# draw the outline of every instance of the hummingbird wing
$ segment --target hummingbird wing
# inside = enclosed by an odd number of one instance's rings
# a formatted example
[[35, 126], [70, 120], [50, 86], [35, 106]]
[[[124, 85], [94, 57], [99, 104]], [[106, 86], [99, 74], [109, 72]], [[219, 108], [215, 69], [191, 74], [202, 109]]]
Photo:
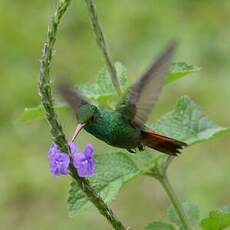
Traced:
[[73, 89], [73, 88], [69, 83], [65, 82], [62, 82], [58, 84], [58, 90], [67, 103], [68, 103], [75, 113], [78, 113], [80, 106], [85, 104], [89, 104], [89, 103], [78, 91]]
[[143, 75], [140, 79], [139, 79], [131, 86], [126, 94], [123, 98], [121, 102], [117, 105], [116, 110], [120, 112], [125, 116], [132, 120], [133, 123], [139, 126], [143, 126], [146, 121], [156, 102], [159, 96], [163, 86], [165, 78], [165, 76], [169, 70], [172, 58], [175, 50], [176, 44], [174, 41], [168, 47], [158, 58]]

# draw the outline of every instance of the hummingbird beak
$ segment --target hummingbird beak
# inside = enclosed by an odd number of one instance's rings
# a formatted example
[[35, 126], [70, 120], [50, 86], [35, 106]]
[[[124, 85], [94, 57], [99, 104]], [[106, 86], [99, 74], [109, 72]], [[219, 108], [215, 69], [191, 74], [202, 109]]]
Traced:
[[80, 132], [81, 130], [81, 129], [85, 127], [87, 125], [84, 123], [79, 123], [76, 128], [73, 136], [71, 140], [72, 143]]

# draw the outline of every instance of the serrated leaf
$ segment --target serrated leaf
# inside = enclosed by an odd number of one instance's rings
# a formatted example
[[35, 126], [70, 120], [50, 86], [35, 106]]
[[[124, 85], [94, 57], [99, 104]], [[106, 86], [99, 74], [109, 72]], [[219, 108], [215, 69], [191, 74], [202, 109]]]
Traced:
[[162, 117], [156, 124], [152, 125], [152, 128], [162, 134], [176, 139], [184, 141], [189, 144], [193, 144], [199, 142], [207, 140], [230, 131], [230, 129], [217, 126], [211, 122], [201, 108], [187, 96], [183, 96], [178, 100], [174, 109], [170, 112]]
[[[116, 94], [115, 89], [112, 83], [110, 75], [106, 67], [104, 67], [100, 72], [99, 74], [96, 82], [100, 87], [101, 92], [111, 93], [111, 91]], [[121, 88], [125, 88], [126, 87], [127, 79], [127, 71], [125, 67], [119, 62], [117, 62], [114, 64], [117, 74], [118, 80], [120, 84]]]
[[[98, 75], [95, 83], [90, 85], [89, 84], [85, 85], [82, 85], [80, 88], [81, 92], [90, 99], [96, 100], [99, 104], [106, 106], [108, 106], [108, 102], [110, 99], [110, 104], [116, 97], [117, 99], [117, 94], [113, 85], [111, 79], [110, 75], [106, 67], [103, 67], [101, 71], [100, 71]], [[127, 78], [127, 71], [125, 67], [119, 62], [116, 62], [115, 65], [114, 64], [117, 74], [118, 80], [120, 84], [122, 92], [126, 88]]]
[[[162, 134], [185, 142], [191, 144], [204, 141], [230, 131], [230, 129], [217, 126], [212, 123], [198, 105], [194, 102], [187, 96], [183, 96], [178, 100], [176, 105], [172, 111], [161, 117], [161, 118], [156, 124], [150, 125], [150, 128]], [[142, 152], [138, 152], [133, 156], [137, 159], [139, 163], [148, 167], [152, 165], [153, 168], [156, 164], [156, 161], [164, 159], [166, 155], [158, 154], [153, 154], [153, 150], [147, 149]], [[149, 172], [146, 173], [149, 174]]]
[[[80, 88], [81, 92], [90, 99], [96, 100], [99, 104], [109, 107], [109, 100], [113, 99], [116, 95], [115, 89], [114, 88], [112, 84], [110, 76], [106, 68], [104, 67], [99, 73], [95, 84], [83, 85]], [[24, 110], [17, 120], [18, 123], [32, 122], [33, 121], [45, 119], [46, 115], [45, 116], [45, 111], [42, 105], [40, 103], [40, 105], [28, 108], [25, 108]], [[123, 91], [125, 87], [126, 89], [127, 75], [127, 71], [125, 67], [119, 62], [118, 62], [116, 63], [115, 64], [115, 68], [117, 72], [118, 79], [122, 89]], [[54, 108], [60, 111], [61, 110], [66, 108], [67, 106], [63, 103], [55, 103]]]
[[[96, 174], [92, 177], [89, 178], [91, 185], [95, 187], [96, 190], [100, 195], [105, 202], [109, 202], [115, 199], [122, 186], [128, 181], [133, 178], [140, 174], [140, 171], [130, 157], [126, 154], [122, 152], [111, 152], [102, 154], [96, 156]], [[84, 194], [79, 188], [76, 182], [72, 182], [70, 187], [68, 201], [68, 207], [69, 215], [73, 216], [80, 211], [85, 209], [91, 206], [91, 204], [85, 196]]]
[[[110, 75], [105, 66], [99, 73], [96, 82], [93, 84], [87, 84], [80, 86], [80, 91], [86, 96], [90, 99], [97, 101], [98, 104], [105, 106], [109, 108], [113, 108], [118, 99], [116, 92], [111, 80]], [[200, 68], [181, 62], [179, 63], [173, 63], [169, 74], [166, 79], [166, 83], [170, 83], [180, 78], [185, 76], [190, 73], [200, 70]], [[45, 112], [42, 105], [37, 106], [28, 108], [25, 108], [23, 112], [17, 120], [17, 122], [28, 122], [33, 121], [40, 120], [45, 118]], [[119, 62], [115, 62], [115, 68], [117, 72], [118, 80], [120, 84], [123, 93], [127, 87], [127, 69]], [[66, 107], [64, 104], [60, 105], [55, 103], [54, 108], [58, 110], [62, 109]]]
[[[199, 219], [199, 210], [197, 206], [189, 203], [187, 202], [183, 202], [182, 205], [184, 211], [190, 222], [190, 224], [194, 225], [198, 223]], [[168, 208], [167, 213], [168, 216], [171, 221], [176, 224], [181, 228], [179, 229], [185, 229], [182, 226], [180, 219], [177, 214], [177, 213], [172, 205], [171, 207]]]
[[209, 216], [201, 221], [200, 225], [203, 230], [220, 230], [224, 229], [228, 230], [226, 228], [230, 227], [230, 208], [223, 208], [225, 209], [212, 211], [209, 214]]
[[164, 223], [159, 221], [155, 221], [151, 223], [145, 227], [145, 230], [175, 230], [174, 226], [170, 224]]
[[[42, 105], [38, 105], [38, 106], [27, 108], [24, 109], [24, 110], [17, 120], [17, 123], [23, 123], [30, 122], [43, 119], [46, 117], [45, 111], [43, 106]], [[67, 106], [65, 104], [61, 103], [56, 103], [54, 107], [59, 111], [60, 111], [66, 108]]]
[[[110, 99], [115, 99], [114, 97], [118, 98], [117, 97], [114, 86], [113, 86], [110, 75], [105, 66], [99, 73], [96, 81], [95, 84], [89, 85], [83, 85], [81, 88], [82, 93], [84, 93], [89, 98], [98, 101], [100, 100], [100, 103], [107, 105], [107, 101]], [[193, 65], [190, 65], [183, 62], [179, 62], [177, 63], [173, 63], [171, 67], [170, 72], [166, 78], [166, 83], [170, 83], [189, 74], [200, 70], [200, 68]], [[114, 64], [117, 72], [118, 80], [120, 83], [122, 91], [124, 91], [127, 87], [127, 71], [125, 67], [119, 62], [118, 62]]]
[[187, 75], [194, 72], [200, 71], [201, 68], [190, 64], [187, 64], [183, 62], [177, 62], [172, 64], [170, 71], [167, 77], [166, 78], [166, 83], [170, 83], [176, 80], [186, 76]]
[[154, 153], [150, 150], [149, 152], [149, 148], [148, 150], [146, 147], [144, 151], [138, 151], [134, 154], [131, 155], [131, 157], [134, 157], [132, 158], [139, 160], [137, 161], [142, 161], [147, 165], [154, 164], [154, 162], [160, 159], [161, 157], [162, 159], [162, 155], [156, 154], [152, 154]]

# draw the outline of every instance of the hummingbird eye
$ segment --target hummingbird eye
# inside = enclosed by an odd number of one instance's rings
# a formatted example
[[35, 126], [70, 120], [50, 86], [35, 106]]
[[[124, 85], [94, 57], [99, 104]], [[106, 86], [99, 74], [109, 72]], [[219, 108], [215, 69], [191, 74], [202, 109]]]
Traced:
[[96, 117], [94, 115], [91, 117], [91, 121], [95, 121]]

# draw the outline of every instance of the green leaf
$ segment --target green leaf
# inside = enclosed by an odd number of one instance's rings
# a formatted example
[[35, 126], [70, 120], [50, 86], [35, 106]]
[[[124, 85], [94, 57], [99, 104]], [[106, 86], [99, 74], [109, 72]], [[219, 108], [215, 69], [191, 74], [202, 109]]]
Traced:
[[[107, 92], [108, 93], [112, 91], [114, 93], [116, 93], [115, 89], [112, 83], [110, 75], [107, 69], [107, 68], [104, 67], [100, 72], [97, 79], [96, 83], [102, 88], [99, 89], [103, 92]], [[120, 62], [116, 62], [114, 65], [117, 73], [118, 80], [122, 89], [126, 88], [127, 78], [127, 70]]]
[[[116, 92], [112, 83], [110, 75], [105, 66], [99, 73], [95, 83], [93, 84], [87, 84], [80, 86], [80, 90], [84, 95], [90, 99], [95, 100], [99, 104], [105, 106], [109, 108], [113, 108], [116, 103], [119, 99], [117, 96]], [[174, 63], [171, 68], [170, 72], [167, 77], [166, 83], [170, 83], [180, 78], [185, 76], [190, 73], [200, 70], [200, 68], [182, 62], [178, 63]], [[25, 108], [23, 112], [18, 119], [17, 122], [29, 122], [43, 119], [46, 117], [44, 109], [42, 105], [37, 106], [28, 108]], [[115, 68], [117, 72], [118, 80], [120, 84], [123, 93], [127, 87], [127, 69], [119, 62], [115, 62]], [[55, 109], [60, 110], [64, 109], [67, 106], [64, 104], [57, 104], [53, 105]]]
[[[110, 103], [115, 101], [118, 99], [117, 94], [113, 85], [111, 79], [110, 75], [106, 67], [103, 67], [101, 71], [100, 71], [98, 75], [95, 83], [90, 85], [91, 84], [82, 85], [80, 88], [81, 92], [90, 99], [96, 100], [99, 104], [106, 106], [109, 106]], [[117, 72], [118, 81], [119, 81], [121, 88], [122, 92], [126, 88], [127, 78], [127, 71], [125, 67], [119, 62], [115, 62], [115, 68]]]
[[[95, 84], [89, 85], [84, 85], [80, 87], [81, 92], [90, 99], [96, 100], [99, 104], [109, 107], [111, 107], [110, 104], [112, 104], [108, 101], [111, 100], [117, 97], [115, 90], [112, 84], [110, 76], [106, 68], [104, 67], [99, 73]], [[17, 122], [22, 123], [28, 122], [45, 119], [46, 115], [45, 116], [45, 111], [42, 105], [41, 104], [39, 105], [34, 107], [26, 108], [24, 110], [17, 120]], [[118, 61], [115, 65], [119, 82], [120, 82], [121, 88], [123, 91], [126, 87], [127, 77], [127, 71], [125, 67], [119, 62]], [[56, 103], [53, 107], [59, 111], [64, 109], [68, 106], [67, 105], [63, 103]]]
[[[217, 126], [212, 123], [198, 105], [194, 102], [187, 96], [182, 96], [177, 102], [176, 106], [173, 110], [162, 117], [156, 124], [150, 125], [150, 129], [151, 128], [158, 132], [162, 134], [185, 142], [189, 144], [192, 144], [210, 139], [230, 131], [230, 129]], [[137, 152], [133, 157], [137, 159], [138, 163], [148, 167], [146, 169], [147, 174], [151, 174], [152, 170], [148, 171], [148, 168], [153, 169], [158, 161], [163, 161], [161, 160], [166, 159], [166, 155], [158, 154], [154, 154], [154, 151], [147, 149], [142, 152]], [[164, 168], [168, 161], [164, 161], [162, 167]]]
[[[198, 223], [199, 219], [199, 210], [197, 206], [189, 203], [188, 202], [184, 202], [183, 204], [182, 202], [182, 206], [186, 215], [187, 215], [188, 219], [190, 222], [190, 224], [194, 225]], [[179, 229], [183, 229], [181, 223], [181, 222], [173, 206], [172, 206], [168, 208], [167, 213], [168, 216], [170, 220], [176, 224], [181, 228]]]
[[159, 221], [155, 221], [151, 223], [145, 227], [145, 230], [175, 230], [174, 226], [170, 224], [164, 223]]
[[176, 139], [184, 141], [189, 144], [192, 144], [203, 141], [208, 140], [211, 138], [215, 137], [230, 131], [230, 129], [226, 128], [220, 127], [212, 123], [198, 105], [194, 102], [187, 96], [182, 96], [177, 102], [176, 106], [172, 111], [165, 115], [154, 125], [152, 125], [152, 128], [162, 134]]
[[212, 211], [209, 214], [209, 216], [201, 221], [200, 225], [203, 230], [219, 230], [226, 229], [228, 227], [230, 227], [230, 208], [223, 208], [225, 209]]
[[[37, 105], [39, 106], [29, 108], [25, 108], [24, 110], [17, 120], [18, 123], [24, 123], [39, 120], [44, 119], [46, 116], [44, 108], [42, 105]], [[66, 107], [66, 105], [62, 103], [57, 103], [56, 105], [55, 103], [55, 108], [59, 111], [61, 111], [65, 109]]]
[[[108, 106], [108, 100], [112, 100], [114, 104], [116, 102], [118, 98], [116, 92], [112, 83], [110, 75], [105, 66], [99, 73], [97, 79], [95, 83], [90, 85], [85, 85], [81, 86], [81, 92], [89, 98], [95, 100], [101, 104]], [[166, 83], [170, 83], [189, 74], [200, 70], [200, 68], [193, 65], [190, 65], [183, 62], [179, 62], [177, 63], [173, 63], [171, 67], [170, 73], [168, 75], [166, 79]], [[119, 62], [115, 62], [115, 66], [117, 73], [118, 79], [120, 83], [122, 91], [124, 92], [127, 87], [127, 72], [126, 68]]]
[[183, 62], [176, 62], [178, 63], [173, 63], [171, 67], [170, 71], [167, 77], [166, 78], [166, 83], [170, 83], [176, 80], [186, 76], [187, 75], [191, 73], [199, 71], [202, 68], [193, 65], [187, 64]]
[[[96, 156], [96, 174], [89, 178], [91, 185], [95, 187], [96, 191], [100, 194], [102, 198], [105, 202], [109, 202], [115, 199], [122, 186], [128, 181], [133, 178], [140, 174], [140, 171], [130, 157], [126, 154], [122, 152], [110, 152], [102, 154]], [[79, 188], [76, 182], [72, 182], [70, 187], [68, 201], [68, 205], [69, 215], [72, 217], [78, 212], [87, 208], [91, 206], [91, 204]]]

